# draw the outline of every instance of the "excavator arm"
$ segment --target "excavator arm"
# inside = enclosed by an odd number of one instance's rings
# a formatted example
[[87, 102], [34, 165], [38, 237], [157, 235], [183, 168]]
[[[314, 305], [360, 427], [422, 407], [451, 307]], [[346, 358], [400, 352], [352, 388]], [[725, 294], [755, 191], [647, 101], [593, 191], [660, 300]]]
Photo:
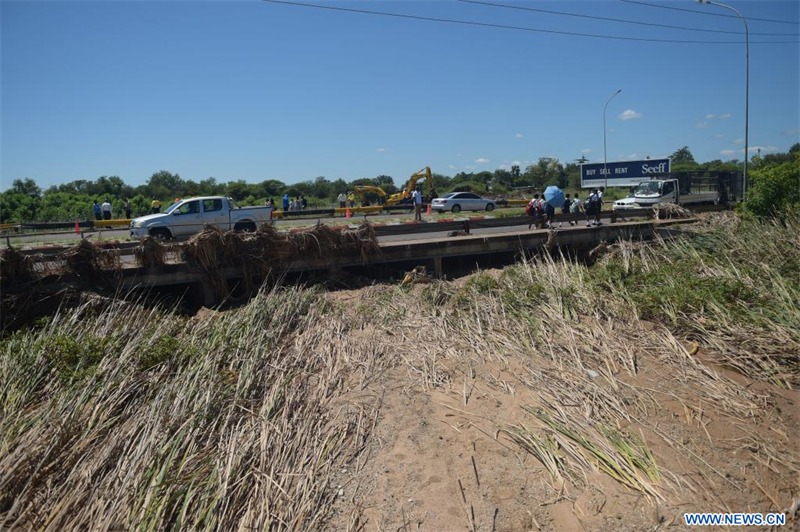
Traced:
[[432, 177], [430, 167], [426, 166], [425, 168], [411, 175], [403, 190], [386, 198], [386, 205], [393, 205], [401, 202], [405, 199], [410, 198], [411, 194], [416, 187], [418, 181], [425, 178], [425, 185], [426, 193], [422, 194], [426, 197], [431, 198], [433, 188]]
[[360, 198], [363, 204], [368, 204], [367, 197], [369, 193], [377, 195], [379, 204], [384, 203], [388, 195], [383, 189], [377, 186], [364, 185], [362, 186], [354, 186], [353, 189], [354, 193]]

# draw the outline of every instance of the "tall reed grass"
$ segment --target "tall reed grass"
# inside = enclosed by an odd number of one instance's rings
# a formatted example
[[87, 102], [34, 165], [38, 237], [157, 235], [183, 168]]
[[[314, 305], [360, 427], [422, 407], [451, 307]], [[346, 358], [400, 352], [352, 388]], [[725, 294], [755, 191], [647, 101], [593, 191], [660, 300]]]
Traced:
[[330, 406], [340, 390], [349, 350], [341, 348], [338, 334], [316, 290], [288, 289], [260, 293], [248, 306], [238, 311], [185, 320], [167, 311], [118, 302], [96, 313], [84, 308], [55, 316], [43, 329], [15, 334], [5, 341], [0, 352], [0, 472], [0, 512], [4, 528], [85, 529], [218, 529], [251, 528], [309, 529], [320, 525], [337, 493], [327, 485], [328, 478], [360, 445], [363, 412], [351, 408]]
[[[664, 465], [651, 447], [664, 443], [699, 467], [701, 477], [747, 490], [724, 475], [690, 443], [675, 437], [657, 421], [666, 401], [680, 402], [691, 413], [708, 405], [747, 426], [763, 415], [769, 398], [725, 376], [705, 361], [718, 362], [753, 379], [787, 388], [797, 386], [800, 320], [800, 225], [796, 216], [768, 223], [743, 223], [725, 216], [694, 227], [685, 237], [649, 243], [621, 242], [591, 267], [556, 256], [525, 261], [497, 273], [480, 272], [461, 282], [372, 286], [344, 299], [330, 298], [316, 288], [263, 289], [247, 306], [223, 313], [208, 311], [187, 319], [170, 310], [121, 301], [88, 301], [80, 308], [62, 311], [35, 328], [7, 336], [0, 347], [0, 524], [8, 529], [316, 529], [329, 527], [340, 488], [334, 480], [339, 469], [362, 462], [379, 406], [358, 394], [372, 387], [418, 393], [439, 389], [459, 394], [468, 410], [475, 383], [523, 402], [506, 422], [489, 418], [490, 432], [538, 459], [557, 489], [586, 483], [592, 474], [604, 475], [653, 501], [666, 501], [686, 490], [711, 492], [715, 483], [684, 479]], [[789, 443], [759, 437], [755, 428], [747, 441], [769, 467], [797, 473], [800, 461]]]

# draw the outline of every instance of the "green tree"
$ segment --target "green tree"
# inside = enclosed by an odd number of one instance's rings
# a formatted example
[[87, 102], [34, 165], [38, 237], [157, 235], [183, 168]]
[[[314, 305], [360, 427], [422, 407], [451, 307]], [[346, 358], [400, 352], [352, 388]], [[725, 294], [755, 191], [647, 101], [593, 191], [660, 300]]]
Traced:
[[34, 180], [29, 178], [23, 179], [15, 179], [12, 183], [11, 190], [13, 193], [27, 195], [33, 197], [37, 197], [41, 195], [41, 190]]
[[699, 165], [697, 163], [688, 147], [684, 146], [671, 155], [671, 172], [685, 172], [698, 170]]
[[312, 182], [309, 192], [309, 196], [321, 199], [326, 199], [331, 197], [332, 193], [331, 186], [331, 182], [327, 180], [324, 176], [319, 176]]
[[513, 185], [513, 175], [509, 170], [503, 169], [496, 169], [493, 175], [492, 182], [492, 191], [496, 193], [506, 193]]
[[486, 190], [489, 182], [493, 181], [494, 175], [492, 172], [486, 171], [482, 171], [476, 174], [475, 174], [474, 178], [483, 184], [484, 191]]
[[671, 155], [672, 163], [677, 164], [691, 163], [696, 164], [696, 162], [688, 146], [684, 146], [675, 152]]
[[450, 177], [438, 173], [432, 172], [433, 188], [439, 196], [443, 195], [447, 191], [449, 191], [452, 185], [452, 181]]
[[224, 185], [218, 183], [214, 177], [209, 177], [204, 179], [199, 182], [199, 192], [203, 195], [222, 195], [224, 191]]
[[144, 193], [150, 197], [159, 199], [181, 197], [185, 196], [184, 183], [181, 177], [177, 174], [173, 174], [167, 171], [163, 170], [153, 174], [149, 179], [145, 187]]
[[556, 184], [564, 180], [563, 177], [565, 175], [563, 166], [556, 158], [548, 157], [540, 157], [535, 165], [531, 165], [527, 167], [522, 177], [527, 182], [524, 183], [537, 189], [542, 189], [551, 184]]
[[698, 165], [697, 170], [703, 171], [714, 172], [736, 172], [741, 168], [735, 162], [729, 161], [723, 161], [719, 159], [716, 159], [711, 161]]
[[576, 163], [567, 163], [564, 168], [565, 180], [564, 188], [571, 190], [580, 190], [581, 186], [581, 177], [580, 164]]
[[[388, 194], [392, 194], [398, 191], [397, 186], [396, 186], [392, 177], [387, 175], [380, 175], [375, 178], [375, 185], [380, 187]], [[436, 177], [433, 173], [432, 176], [435, 182]]]
[[771, 216], [785, 212], [790, 209], [797, 211], [800, 207], [800, 151], [794, 151], [793, 160], [773, 165], [759, 164], [748, 176], [750, 184], [743, 207], [746, 212], [761, 217]]
[[226, 184], [225, 189], [225, 195], [229, 196], [238, 201], [243, 201], [247, 196], [251, 195], [251, 185], [243, 180], [235, 180], [237, 181], [232, 181]]
[[343, 179], [339, 178], [331, 183], [331, 193], [333, 197], [338, 196], [339, 193], [344, 192], [346, 193], [350, 189], [348, 184]]

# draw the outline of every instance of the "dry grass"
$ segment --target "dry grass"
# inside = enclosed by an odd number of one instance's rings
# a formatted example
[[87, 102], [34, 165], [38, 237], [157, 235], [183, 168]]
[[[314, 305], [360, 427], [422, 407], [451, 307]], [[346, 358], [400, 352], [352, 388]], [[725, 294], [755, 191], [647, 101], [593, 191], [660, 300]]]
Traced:
[[151, 268], [163, 266], [166, 262], [168, 255], [168, 248], [162, 244], [160, 240], [152, 237], [146, 236], [140, 240], [134, 251], [134, 256], [138, 265], [147, 268]]
[[271, 226], [264, 224], [255, 233], [242, 233], [231, 231], [224, 233], [211, 226], [179, 246], [181, 255], [187, 263], [199, 265], [207, 274], [209, 283], [220, 297], [228, 296], [227, 287], [222, 272], [223, 268], [232, 267], [241, 272], [245, 290], [248, 294], [256, 287], [254, 280], [260, 281], [276, 272], [280, 272], [292, 260], [324, 257], [333, 254], [359, 254], [363, 259], [377, 252], [379, 248], [374, 230], [368, 222], [363, 222], [357, 229], [340, 231], [320, 223], [310, 230], [293, 233], [280, 233]]
[[62, 252], [61, 256], [65, 262], [67, 270], [85, 279], [90, 279], [99, 275], [104, 272], [119, 272], [121, 265], [118, 251], [110, 249], [103, 249], [93, 243], [88, 239], [82, 239], [79, 244]]
[[355, 453], [369, 424], [363, 411], [334, 404], [350, 359], [360, 358], [349, 350], [337, 348], [330, 318], [314, 290], [290, 290], [262, 293], [241, 311], [186, 321], [134, 305], [117, 302], [92, 319], [79, 312], [57, 316], [41, 331], [13, 335], [3, 345], [0, 361], [0, 431], [3, 435], [0, 451], [0, 520], [5, 528], [94, 529], [100, 528], [279, 529], [295, 530], [318, 528], [337, 492], [328, 487], [328, 476]]
[[670, 203], [659, 203], [653, 207], [654, 215], [655, 219], [687, 218], [691, 218], [694, 214], [689, 210], [676, 204]]
[[[782, 509], [797, 491], [779, 480], [797, 477], [800, 460], [784, 416], [773, 411], [771, 386], [794, 387], [798, 381], [798, 221], [790, 220], [771, 226], [699, 225], [694, 239], [655, 242], [649, 247], [626, 241], [610, 247], [593, 267], [546, 256], [495, 272], [481, 272], [458, 282], [410, 283], [369, 287], [331, 302], [312, 289], [263, 290], [244, 309], [183, 319], [169, 312], [115, 301], [100, 311], [62, 312], [39, 330], [10, 335], [0, 350], [0, 520], [5, 528], [215, 528], [326, 529], [337, 501], [336, 472], [346, 465], [360, 469], [378, 410], [366, 391], [400, 388], [408, 397], [428, 397], [440, 391], [458, 399], [464, 423], [448, 422], [454, 433], [469, 427], [539, 462], [559, 496], [568, 497], [603, 478], [653, 504], [685, 506], [701, 500], [707, 510], [728, 511], [726, 498], [734, 492], [762, 511]], [[193, 259], [211, 269], [222, 254], [257, 261], [270, 228], [228, 243], [224, 234], [206, 234]], [[271, 256], [324, 252], [334, 246], [358, 248], [371, 240], [366, 230], [345, 236], [320, 228], [308, 235], [287, 237]], [[477, 397], [508, 397], [514, 411], [489, 418], [471, 414]], [[732, 477], [725, 461], [737, 460], [746, 452], [760, 467]], [[746, 376], [742, 384], [707, 361], [719, 362]], [[345, 513], [350, 526], [360, 522], [358, 500]], [[766, 486], [775, 504], [763, 502], [758, 486]], [[762, 242], [759, 255], [751, 253], [752, 242]], [[768, 439], [765, 425], [777, 435]]]
[[[488, 385], [512, 396], [533, 398], [523, 408], [530, 422], [507, 425], [497, 422], [488, 432], [499, 431], [539, 460], [557, 486], [580, 485], [597, 470], [654, 500], [678, 500], [686, 490], [712, 491], [715, 481], [689, 481], [660, 464], [649, 446], [654, 442], [690, 459], [704, 477], [732, 484], [692, 443], [671, 435], [675, 430], [648, 421], [663, 414], [665, 401], [684, 405], [687, 423], [701, 428], [713, 448], [720, 444], [708, 432], [708, 405], [741, 427], [758, 425], [771, 409], [769, 395], [749, 389], [697, 359], [697, 350], [750, 378], [792, 388], [799, 379], [798, 323], [797, 247], [790, 253], [797, 261], [793, 267], [783, 244], [797, 244], [798, 220], [749, 228], [754, 234], [740, 235], [741, 225], [727, 213], [716, 217], [720, 224], [703, 220], [699, 230], [714, 233], [714, 252], [705, 251], [705, 240], [656, 241], [652, 246], [627, 241], [610, 247], [595, 270], [548, 257], [507, 268], [498, 277], [480, 273], [457, 285], [440, 282], [414, 287], [412, 291], [385, 289], [371, 292], [358, 313], [371, 325], [397, 333], [398, 356], [421, 391], [438, 388], [463, 397], [466, 406], [473, 385], [461, 378], [477, 367], [518, 367], [514, 382], [491, 374], [482, 375]], [[798, 452], [789, 445], [750, 440], [746, 442], [766, 468], [798, 472]], [[425, 344], [408, 351], [402, 347], [415, 330], [424, 330]], [[739, 290], [740, 284], [768, 297], [742, 301], [752, 292]], [[767, 241], [757, 256], [752, 253], [752, 241]], [[707, 282], [688, 285], [686, 272]]]

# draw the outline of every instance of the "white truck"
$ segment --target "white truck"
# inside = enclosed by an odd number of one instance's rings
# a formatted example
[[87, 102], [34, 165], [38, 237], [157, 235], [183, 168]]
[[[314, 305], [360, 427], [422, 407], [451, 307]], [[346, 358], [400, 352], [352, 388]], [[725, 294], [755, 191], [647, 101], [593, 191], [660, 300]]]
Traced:
[[678, 179], [655, 179], [653, 180], [640, 182], [629, 197], [614, 201], [613, 210], [619, 210], [645, 208], [661, 203], [673, 203], [679, 205], [710, 203], [717, 204], [720, 200], [719, 190], [708, 190], [704, 191], [698, 190], [681, 193]]
[[240, 207], [232, 198], [221, 196], [193, 197], [179, 200], [167, 207], [163, 213], [156, 213], [132, 219], [130, 226], [130, 237], [139, 239], [149, 235], [163, 240], [188, 236], [199, 232], [206, 226], [213, 226], [225, 231], [232, 229], [239, 231], [255, 231], [258, 225], [272, 220], [272, 207], [268, 206]]

